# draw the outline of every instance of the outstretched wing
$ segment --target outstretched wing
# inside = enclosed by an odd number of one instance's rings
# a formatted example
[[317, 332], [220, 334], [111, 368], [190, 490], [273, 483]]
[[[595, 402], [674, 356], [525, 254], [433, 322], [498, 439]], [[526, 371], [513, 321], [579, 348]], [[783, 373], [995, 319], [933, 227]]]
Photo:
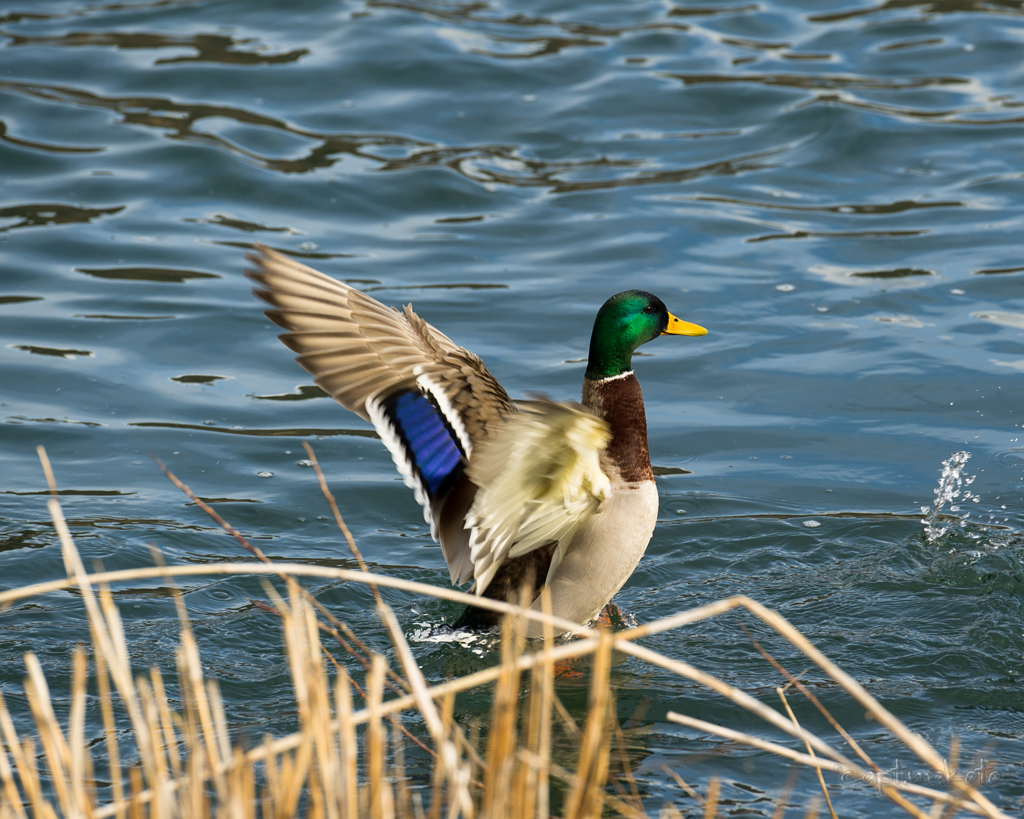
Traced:
[[289, 331], [279, 336], [283, 343], [298, 354], [297, 361], [314, 376], [314, 382], [348, 409], [370, 421], [366, 401], [372, 394], [384, 395], [403, 384], [420, 382], [428, 385], [442, 403], [448, 404], [444, 411], [465, 428], [458, 431], [468, 453], [475, 441], [486, 436], [488, 425], [515, 409], [507, 394], [476, 355], [459, 346], [414, 313], [408, 304], [403, 312], [384, 305], [360, 291], [263, 246], [246, 258], [256, 266], [246, 274], [261, 286], [252, 292], [275, 308], [265, 312], [272, 321]]
[[551, 542], [557, 542], [547, 578], [553, 575], [572, 536], [611, 493], [610, 482], [600, 467], [600, 454], [611, 438], [607, 424], [579, 404], [537, 400], [519, 403], [520, 413], [507, 416], [491, 436], [476, 447], [466, 473], [479, 488], [467, 518], [470, 553], [476, 580], [475, 591], [481, 595], [503, 563]]
[[[393, 457], [406, 483], [414, 489], [435, 538], [440, 538], [453, 578], [472, 576], [467, 533], [461, 521], [469, 500], [462, 476], [472, 451], [515, 407], [478, 356], [458, 346], [407, 307], [402, 312], [384, 305], [366, 294], [267, 248], [261, 248], [247, 258], [255, 266], [246, 274], [259, 285], [253, 293], [273, 307], [265, 315], [288, 331], [280, 336], [283, 343], [298, 354], [297, 361], [314, 376], [315, 383], [350, 410], [373, 423]], [[459, 495], [459, 504], [446, 504], [452, 494]], [[461, 504], [461, 515], [451, 511]]]

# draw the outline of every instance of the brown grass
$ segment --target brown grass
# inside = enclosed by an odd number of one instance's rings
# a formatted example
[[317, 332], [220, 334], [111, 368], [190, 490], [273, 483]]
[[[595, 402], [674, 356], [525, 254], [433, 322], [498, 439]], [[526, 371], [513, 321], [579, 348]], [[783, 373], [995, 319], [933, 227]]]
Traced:
[[[674, 712], [669, 720], [740, 745], [754, 746], [830, 776], [844, 772], [873, 785], [898, 808], [918, 818], [966, 813], [990, 817], [1005, 816], [925, 740], [912, 732], [778, 614], [745, 597], [729, 598], [622, 632], [580, 628], [580, 639], [560, 645], [550, 638], [551, 629], [566, 624], [548, 614], [368, 572], [294, 564], [252, 563], [157, 567], [87, 574], [54, 494], [47, 504], [62, 546], [67, 578], [0, 593], [2, 607], [65, 587], [78, 589], [91, 630], [91, 647], [77, 647], [71, 655], [72, 691], [65, 725], [56, 716], [43, 669], [34, 653], [25, 654], [25, 691], [34, 725], [21, 734], [0, 695], [0, 819], [183, 817], [359, 817], [414, 819], [547, 819], [554, 811], [568, 819], [614, 815], [636, 818], [646, 815], [625, 755], [609, 677], [615, 651], [632, 656], [708, 688], [708, 697], [722, 696], [796, 740], [803, 751]], [[110, 584], [149, 578], [218, 575], [274, 575], [285, 580], [286, 600], [267, 584], [270, 606], [280, 617], [298, 717], [296, 732], [243, 747], [233, 744], [217, 682], [204, 677], [199, 649], [181, 595], [176, 595], [181, 634], [176, 659], [180, 703], [170, 703], [159, 669], [136, 673]], [[854, 757], [798, 725], [784, 696], [790, 685], [809, 695], [798, 679], [779, 689], [784, 708], [780, 711], [688, 663], [658, 653], [636, 642], [641, 638], [736, 610], [744, 609], [802, 652], [924, 764], [942, 776], [944, 789], [888, 780], [861, 747], [840, 729]], [[395, 669], [310, 598], [296, 577], [327, 577], [484, 605], [506, 613], [495, 666], [432, 686], [426, 680], [391, 608], [377, 595], [377, 610], [394, 647]], [[555, 694], [554, 671], [558, 661], [592, 654], [587, 714], [576, 729]], [[493, 684], [492, 707], [483, 748], [467, 736], [453, 717], [456, 694]], [[694, 815], [719, 816], [720, 780], [713, 777], [699, 793], [672, 771]], [[553, 759], [552, 725], [567, 719], [578, 736], [571, 765]], [[414, 743], [426, 749], [433, 768], [428, 782], [412, 788], [405, 766], [406, 752]], [[85, 730], [90, 680], [96, 692], [105, 735], [101, 744], [91, 744]], [[548, 639], [532, 644], [522, 637], [527, 618], [549, 625]], [[332, 654], [341, 645], [365, 670], [354, 680]], [[831, 793], [821, 777], [828, 812], [842, 814], [842, 789], [833, 784]], [[795, 780], [791, 776], [778, 798], [775, 815], [784, 816]], [[424, 730], [417, 738], [400, 721], [413, 711]], [[102, 788], [93, 772], [97, 753], [109, 784]], [[678, 807], [667, 804], [660, 813], [666, 819], [681, 816]], [[819, 800], [804, 809], [804, 816], [818, 815]], [[124, 758], [139, 760], [125, 769]]]

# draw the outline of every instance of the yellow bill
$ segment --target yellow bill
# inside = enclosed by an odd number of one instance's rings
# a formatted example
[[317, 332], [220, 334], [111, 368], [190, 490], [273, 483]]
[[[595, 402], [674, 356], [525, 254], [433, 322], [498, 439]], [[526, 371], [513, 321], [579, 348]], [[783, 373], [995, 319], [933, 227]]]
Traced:
[[668, 325], [662, 334], [674, 335], [697, 336], [707, 335], [708, 331], [702, 326], [682, 320], [669, 313]]

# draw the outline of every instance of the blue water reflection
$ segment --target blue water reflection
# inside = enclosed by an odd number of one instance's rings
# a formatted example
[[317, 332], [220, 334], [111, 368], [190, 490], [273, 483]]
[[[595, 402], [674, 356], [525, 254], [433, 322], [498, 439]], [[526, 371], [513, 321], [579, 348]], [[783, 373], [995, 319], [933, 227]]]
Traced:
[[[656, 292], [676, 314], [710, 328], [705, 339], [650, 344], [638, 359], [661, 498], [661, 521], [646, 557], [617, 602], [642, 620], [740, 592], [778, 609], [941, 751], [954, 738], [997, 761], [1001, 777], [989, 790], [1007, 811], [1024, 796], [1020, 678], [1024, 592], [1024, 399], [1024, 135], [1020, 76], [1024, 6], [1019, 0], [586, 3], [176, 0], [115, 3], [38, 0], [0, 13], [0, 444], [5, 454], [0, 494], [0, 566], [6, 587], [55, 578], [63, 571], [34, 447], [45, 445], [64, 491], [62, 503], [85, 560], [113, 569], [150, 564], [149, 543], [177, 563], [243, 558], [236, 544], [165, 480], [148, 456], [157, 456], [273, 558], [352, 564], [307, 465], [302, 440], [312, 441], [363, 552], [377, 570], [445, 585], [448, 573], [414, 502], [370, 428], [323, 397], [280, 344], [242, 277], [244, 251], [260, 241], [420, 314], [481, 357], [512, 395], [577, 396], [593, 314], [608, 295], [631, 286]], [[689, 766], [688, 781], [726, 775], [725, 792], [746, 812], [764, 816], [786, 773], [755, 751], [695, 758], [715, 745], [664, 720], [668, 709], [739, 722], [729, 709], [654, 669], [626, 663], [615, 670], [623, 719], [649, 699], [634, 760], [650, 812], [686, 799], [660, 766]], [[211, 673], [224, 681], [227, 710], [246, 735], [289, 730], [290, 700], [277, 623], [252, 605], [260, 584], [246, 579], [190, 581], [186, 596]], [[63, 690], [70, 647], [87, 636], [76, 596], [55, 594], [4, 613], [3, 695], [18, 710], [23, 651], [38, 652], [55, 689]], [[733, 619], [651, 639], [651, 646], [750, 687], [777, 684]], [[154, 584], [117, 593], [141, 667], [172, 664], [176, 627], [169, 598]], [[969, 450], [973, 523], [927, 541], [919, 507], [930, 504], [945, 458]], [[381, 649], [387, 642], [361, 590], [312, 583], [320, 599]], [[393, 595], [407, 626], [452, 619], [452, 606]], [[880, 728], [841, 706], [836, 716], [882, 759], [891, 752]], [[423, 668], [433, 680], [478, 661], [424, 643]], [[843, 815], [872, 816], [877, 803], [855, 787], [839, 789]], [[801, 660], [779, 644], [776, 656], [798, 673]], [[808, 777], [793, 797], [803, 805], [815, 794]]]

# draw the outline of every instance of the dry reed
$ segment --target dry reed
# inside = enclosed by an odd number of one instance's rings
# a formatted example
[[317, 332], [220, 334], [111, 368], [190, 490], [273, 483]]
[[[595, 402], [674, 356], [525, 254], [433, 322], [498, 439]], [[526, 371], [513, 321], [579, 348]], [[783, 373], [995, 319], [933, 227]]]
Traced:
[[[33, 723], [20, 729], [0, 695], [0, 819], [188, 817], [281, 818], [303, 815], [331, 819], [368, 815], [372, 819], [546, 819], [554, 813], [572, 819], [618, 814], [635, 819], [646, 814], [624, 753], [614, 774], [613, 749], [621, 740], [610, 676], [614, 652], [620, 652], [704, 686], [799, 741], [804, 751], [684, 715], [669, 713], [670, 721], [828, 773], [844, 773], [877, 788], [896, 807], [918, 818], [965, 813], [1003, 819], [1002, 813], [926, 741], [906, 727], [781, 616], [746, 597], [734, 597], [621, 632], [579, 628], [579, 640], [557, 644], [550, 635], [566, 624], [549, 614], [381, 575], [297, 564], [260, 563], [157, 567], [87, 574], [63, 516], [45, 453], [40, 453], [53, 494], [47, 505], [61, 543], [67, 577], [0, 593], [0, 607], [60, 589], [78, 589], [91, 630], [91, 650], [76, 648], [71, 657], [72, 690], [65, 726], [58, 720], [42, 666], [34, 653], [25, 654], [25, 692]], [[284, 598], [267, 585], [272, 607], [280, 616], [297, 712], [297, 731], [244, 748], [233, 741], [217, 682], [204, 676], [199, 649], [180, 593], [175, 596], [180, 626], [177, 666], [179, 704], [175, 711], [158, 668], [136, 675], [110, 584], [147, 578], [176, 578], [214, 574], [278, 576], [288, 589]], [[743, 608], [801, 651], [945, 783], [942, 789], [891, 780], [843, 730], [857, 760], [800, 726], [784, 698], [781, 712], [702, 670], [639, 645], [638, 639], [713, 617]], [[375, 593], [378, 610], [399, 668], [389, 669], [383, 656], [368, 649], [330, 615], [328, 623], [295, 578], [304, 576], [339, 579], [483, 605], [505, 613], [499, 660], [493, 667], [430, 686], [391, 608]], [[578, 729], [555, 695], [555, 663], [591, 654], [588, 708]], [[455, 695], [494, 683], [491, 712], [482, 755], [453, 718]], [[705, 817], [719, 816], [721, 779], [711, 778], [702, 797], [672, 771], [668, 772], [688, 795], [680, 799]], [[576, 733], [574, 763], [568, 768], [553, 759], [552, 730], [559, 717]], [[404, 765], [410, 740], [427, 749], [433, 773], [413, 787]], [[363, 666], [362, 684], [348, 674], [321, 639], [330, 635]], [[86, 712], [97, 700], [103, 727], [102, 741], [85, 735]], [[842, 811], [843, 788], [834, 776], [831, 790], [820, 780], [828, 809]], [[532, 644], [523, 638], [527, 618], [542, 622], [547, 638]], [[400, 720], [409, 711], [423, 724], [426, 740], [413, 737]], [[774, 815], [784, 815], [795, 781], [791, 775], [779, 797]], [[677, 805], [658, 806], [664, 819], [682, 816]], [[817, 815], [820, 800], [810, 801], [804, 815]], [[625, 775], [628, 791], [612, 779]], [[86, 696], [90, 679], [98, 696]], [[809, 694], [798, 680], [788, 683]]]

